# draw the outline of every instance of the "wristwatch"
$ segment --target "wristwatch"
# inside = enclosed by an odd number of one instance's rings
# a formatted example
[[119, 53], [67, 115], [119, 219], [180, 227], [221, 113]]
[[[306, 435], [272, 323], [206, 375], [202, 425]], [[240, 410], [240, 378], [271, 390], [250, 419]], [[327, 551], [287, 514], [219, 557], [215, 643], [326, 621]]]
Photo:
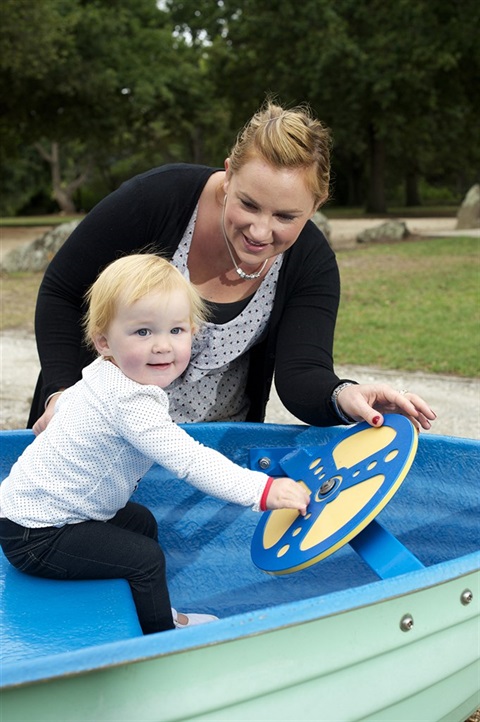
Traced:
[[346, 424], [351, 424], [356, 423], [356, 421], [344, 413], [341, 409], [338, 403], [338, 397], [342, 390], [351, 385], [356, 385], [356, 383], [352, 381], [347, 381], [339, 384], [334, 390], [331, 396], [331, 402], [335, 412], [341, 420], [343, 422]]

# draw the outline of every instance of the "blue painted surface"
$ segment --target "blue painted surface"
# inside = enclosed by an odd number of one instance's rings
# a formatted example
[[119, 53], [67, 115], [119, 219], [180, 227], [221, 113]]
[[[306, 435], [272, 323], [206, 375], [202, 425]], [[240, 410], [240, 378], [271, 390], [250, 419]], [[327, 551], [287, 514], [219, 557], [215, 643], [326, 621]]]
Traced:
[[[297, 449], [288, 453], [277, 462], [282, 474], [304, 482], [311, 492], [310, 502], [305, 517], [297, 516], [281, 536], [272, 543], [268, 535], [268, 526], [280, 512], [268, 512], [263, 515], [253, 535], [251, 548], [253, 561], [262, 570], [275, 574], [295, 572], [321, 560], [345, 544], [363, 529], [366, 524], [380, 512], [403, 480], [411, 465], [417, 446], [417, 433], [412, 423], [404, 416], [386, 413], [382, 429], [375, 429], [364, 422], [344, 430], [341, 437], [321, 446]], [[315, 544], [305, 543], [313, 528], [321, 527], [323, 515], [328, 512], [330, 504], [340, 502], [345, 492], [377, 476], [382, 480], [376, 492], [362, 501], [362, 507], [347, 520], [338, 522], [332, 532]], [[389, 548], [396, 546], [396, 574], [412, 570], [409, 553], [399, 555], [400, 543], [384, 531], [383, 535], [373, 527], [369, 536], [368, 546], [358, 543], [355, 549], [379, 576], [391, 576], [389, 566], [385, 565], [382, 542], [391, 541]], [[372, 453], [365, 452], [365, 457], [348, 468], [338, 467], [334, 454], [344, 441], [365, 434], [371, 439], [387, 428], [392, 429], [393, 437], [389, 443]], [[322, 494], [322, 485], [328, 480], [334, 485]], [[408, 566], [400, 566], [403, 558]], [[378, 536], [378, 545], [374, 542]], [[378, 555], [374, 554], [378, 546]], [[348, 502], [343, 504], [348, 508]]]
[[393, 577], [421, 569], [425, 566], [393, 535], [375, 519], [369, 525], [350, 541], [350, 545], [373, 570], [382, 579]]
[[1, 656], [3, 665], [40, 656], [56, 654], [135, 637], [142, 634], [128, 584], [123, 580], [79, 581], [58, 581], [34, 578], [17, 571], [0, 555], [1, 641]]
[[[47, 646], [3, 666], [2, 684], [9, 685], [170, 653], [198, 645], [211, 644], [287, 625], [296, 624], [437, 584], [479, 568], [479, 493], [480, 443], [448, 437], [420, 436], [419, 449], [409, 474], [390, 504], [381, 513], [378, 520], [427, 567], [382, 581], [348, 545], [315, 566], [286, 577], [272, 577], [255, 568], [250, 559], [250, 540], [260, 517], [254, 512], [213, 499], [177, 480], [158, 467], [152, 469], [139, 486], [134, 499], [151, 507], [159, 523], [159, 537], [167, 557], [167, 570], [172, 603], [181, 610], [213, 612], [223, 618], [219, 622], [179, 633], [175, 631], [144, 637], [136, 636], [130, 596], [122, 592], [122, 583], [113, 591], [102, 590], [102, 582], [81, 583], [93, 586], [93, 596], [82, 596], [83, 614], [77, 608], [81, 596], [74, 590], [68, 603], [66, 587], [80, 583], [52, 582], [64, 591], [49, 596], [59, 605], [46, 615], [39, 613], [39, 594], [27, 588], [29, 582], [37, 585], [40, 580], [29, 579], [11, 569], [5, 559], [0, 562], [3, 634], [13, 634], [13, 630], [24, 629], [26, 639], [34, 631], [38, 641], [65, 637], [55, 626], [70, 606], [77, 620], [76, 632], [58, 655]], [[247, 466], [251, 449], [260, 446], [271, 447], [316, 446], [339, 436], [344, 430], [340, 428], [323, 430], [310, 427], [243, 424], [201, 424], [184, 427], [192, 436]], [[0, 432], [0, 472], [3, 478], [25, 445], [33, 439], [30, 432]], [[101, 639], [95, 619], [105, 621], [118, 612], [127, 628], [120, 641]], [[93, 601], [105, 610], [87, 614]], [[78, 649], [78, 637], [87, 642], [86, 647]], [[19, 612], [18, 623], [9, 615]], [[109, 606], [115, 600], [116, 613]]]

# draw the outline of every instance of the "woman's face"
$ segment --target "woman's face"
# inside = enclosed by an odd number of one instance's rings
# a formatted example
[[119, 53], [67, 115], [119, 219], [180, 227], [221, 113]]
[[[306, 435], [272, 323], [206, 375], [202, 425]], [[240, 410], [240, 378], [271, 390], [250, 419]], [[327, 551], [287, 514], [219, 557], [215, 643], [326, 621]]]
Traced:
[[229, 159], [225, 163], [226, 173], [224, 188], [226, 196], [224, 222], [226, 234], [241, 264], [256, 267], [268, 258], [275, 256], [284, 252], [294, 244], [305, 224], [313, 215], [316, 209], [313, 195], [306, 185], [306, 171], [302, 169], [276, 169], [258, 157], [249, 161], [237, 172], [233, 173], [229, 168]]

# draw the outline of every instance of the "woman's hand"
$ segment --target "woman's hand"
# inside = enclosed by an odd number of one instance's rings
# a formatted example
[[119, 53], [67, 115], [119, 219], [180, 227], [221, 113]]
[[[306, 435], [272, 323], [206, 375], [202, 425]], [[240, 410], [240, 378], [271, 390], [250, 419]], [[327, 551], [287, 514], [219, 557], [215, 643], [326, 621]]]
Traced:
[[344, 388], [338, 395], [337, 402], [344, 414], [357, 421], [367, 421], [370, 425], [377, 427], [383, 425], [383, 413], [399, 413], [409, 418], [418, 430], [422, 427], [427, 430], [431, 428], [431, 421], [436, 420], [436, 415], [422, 398], [416, 394], [405, 391], [398, 391], [387, 384], [377, 383], [373, 384], [353, 384]]
[[46, 405], [44, 414], [36, 421], [32, 428], [35, 435], [38, 435], [45, 430], [54, 414], [55, 406], [57, 400], [62, 391], [60, 391], [50, 396]]
[[268, 510], [288, 508], [298, 510], [302, 516], [306, 516], [306, 510], [310, 500], [310, 491], [306, 488], [304, 484], [296, 482], [289, 478], [283, 477], [274, 479], [269, 491], [266, 502], [266, 507]]

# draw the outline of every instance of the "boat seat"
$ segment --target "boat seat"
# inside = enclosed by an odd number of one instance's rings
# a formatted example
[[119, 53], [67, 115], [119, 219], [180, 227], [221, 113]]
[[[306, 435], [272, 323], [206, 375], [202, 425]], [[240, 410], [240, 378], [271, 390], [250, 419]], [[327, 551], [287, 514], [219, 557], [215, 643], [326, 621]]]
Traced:
[[[124, 579], [85, 581], [59, 581], [32, 577], [17, 571], [8, 561], [0, 549], [0, 632], [2, 663], [6, 664], [47, 655], [73, 651], [82, 648], [137, 637], [142, 634], [128, 583]], [[1, 479], [6, 476], [10, 467], [26, 445], [34, 438], [31, 432], [17, 433], [17, 439], [4, 431], [5, 444], [2, 448]]]
[[0, 634], [3, 664], [36, 657], [73, 651], [80, 648], [112, 642], [142, 635], [131, 593], [127, 582], [121, 579], [92, 581], [59, 581], [32, 577], [15, 570], [0, 551]]

